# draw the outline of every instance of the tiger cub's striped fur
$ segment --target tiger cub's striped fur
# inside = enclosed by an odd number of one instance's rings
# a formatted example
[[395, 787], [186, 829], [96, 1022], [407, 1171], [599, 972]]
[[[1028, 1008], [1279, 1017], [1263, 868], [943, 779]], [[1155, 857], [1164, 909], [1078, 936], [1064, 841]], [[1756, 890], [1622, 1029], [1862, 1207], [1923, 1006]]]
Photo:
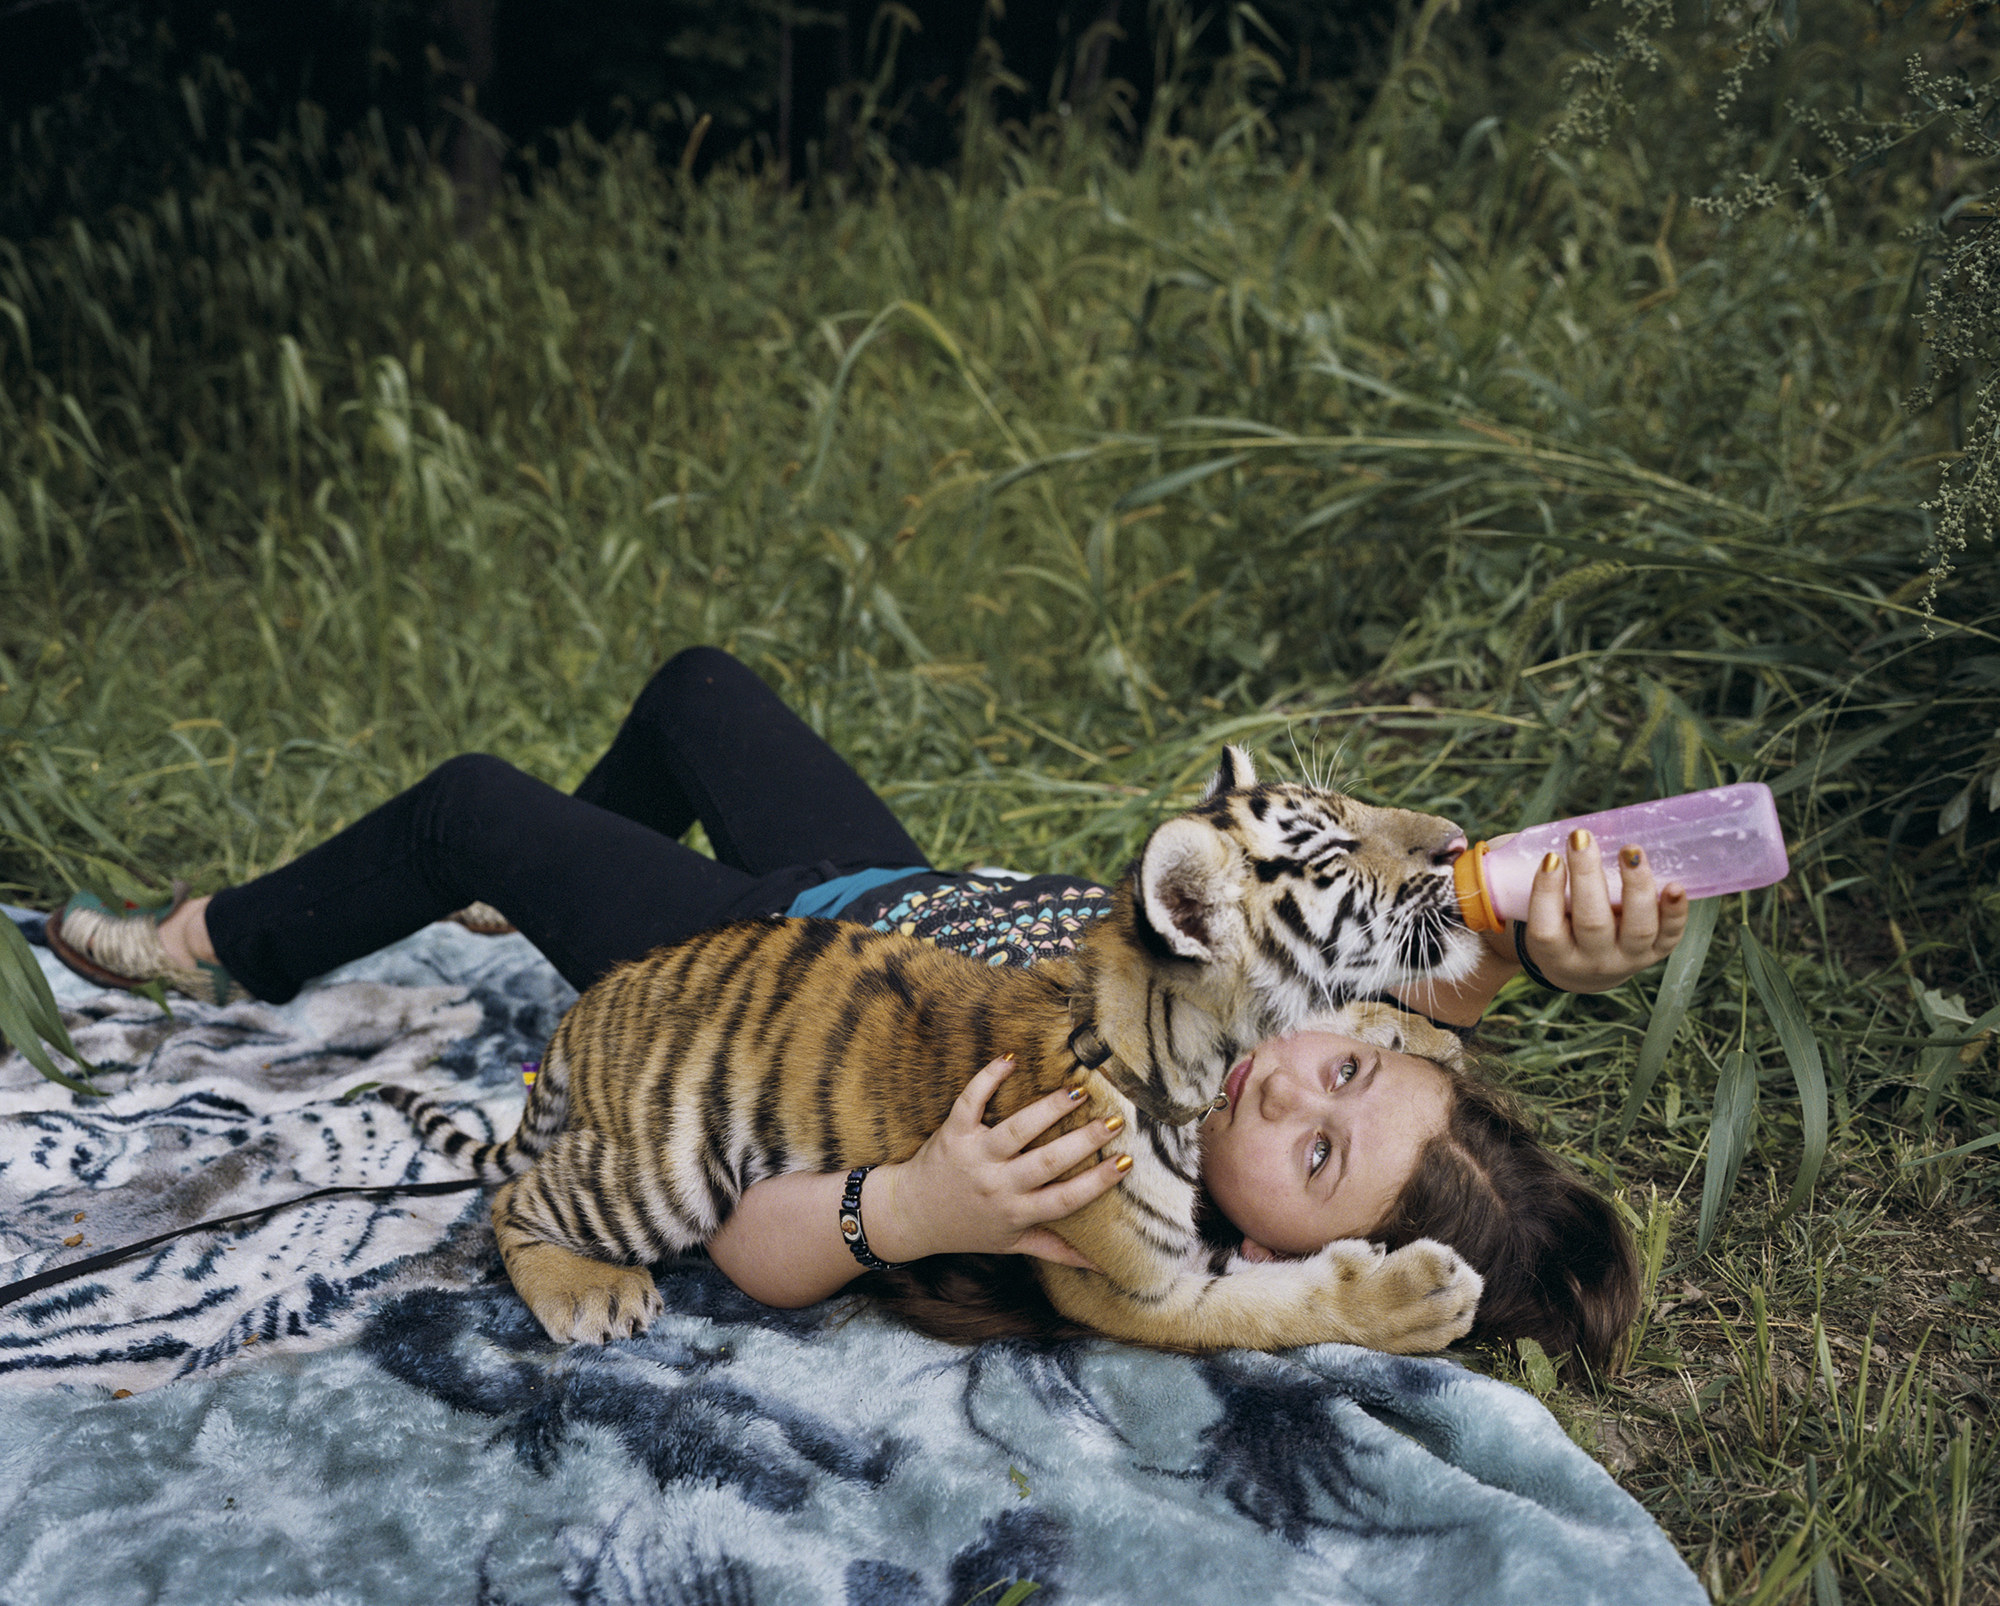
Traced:
[[[751, 920], [717, 929], [618, 968], [584, 994], [556, 1030], [516, 1135], [499, 1144], [476, 1145], [436, 1107], [399, 1088], [383, 1095], [409, 1112], [422, 1136], [499, 1184], [492, 1219], [514, 1284], [555, 1338], [597, 1341], [648, 1325], [661, 1306], [643, 1266], [710, 1238], [753, 1182], [786, 1171], [824, 1172], [906, 1158], [937, 1128], [970, 1074], [1005, 1052], [1019, 1062], [997, 1097], [993, 1120], [1082, 1074], [1091, 1096], [1056, 1132], [1116, 1111], [1127, 1119], [1119, 1144], [1135, 1161], [1123, 1184], [1055, 1227], [1102, 1271], [1033, 1262], [1054, 1304], [1068, 1317], [1116, 1337], [1180, 1348], [1281, 1347], [1335, 1338], [1398, 1351], [1437, 1349], [1469, 1328], [1481, 1281], [1449, 1248], [1424, 1240], [1388, 1254], [1363, 1242], [1339, 1242], [1304, 1260], [1211, 1268], [1196, 1227], [1198, 1128], [1152, 1119], [1112, 1081], [1135, 1079], [1169, 1105], [1202, 1106], [1217, 1094], [1230, 1067], [1259, 1041], [1316, 1023], [1437, 1058], [1457, 1053], [1457, 1039], [1360, 999], [1415, 976], [1462, 976], [1477, 953], [1450, 897], [1449, 856], [1462, 839], [1448, 822], [1295, 785], [1259, 785], [1246, 755], [1230, 748], [1203, 805], [1158, 827], [1074, 957], [1025, 968], [991, 967], [919, 941], [822, 920]], [[1085, 1075], [1068, 1045], [1078, 1026], [1092, 1027], [1113, 1060]]]

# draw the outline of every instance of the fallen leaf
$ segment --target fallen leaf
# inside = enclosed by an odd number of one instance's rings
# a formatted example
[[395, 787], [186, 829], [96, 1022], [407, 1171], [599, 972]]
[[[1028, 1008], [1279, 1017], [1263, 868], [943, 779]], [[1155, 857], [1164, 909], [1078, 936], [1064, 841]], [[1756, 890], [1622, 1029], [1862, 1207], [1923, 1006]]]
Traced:
[[1616, 1474], [1630, 1473], [1639, 1463], [1639, 1454], [1632, 1440], [1618, 1423], [1607, 1420], [1599, 1424], [1599, 1457], [1609, 1470]]

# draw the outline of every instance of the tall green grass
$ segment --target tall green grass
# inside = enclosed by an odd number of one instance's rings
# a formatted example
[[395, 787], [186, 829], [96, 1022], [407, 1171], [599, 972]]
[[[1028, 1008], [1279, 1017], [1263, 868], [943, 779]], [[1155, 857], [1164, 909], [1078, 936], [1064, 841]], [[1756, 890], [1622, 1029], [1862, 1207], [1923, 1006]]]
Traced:
[[889, 796], [936, 861], [1111, 872], [1234, 739], [1278, 771], [1329, 774], [1364, 796], [1447, 813], [1477, 833], [1721, 780], [1766, 778], [1782, 796], [1795, 873], [1722, 909], [1703, 968], [1584, 1000], [1510, 989], [1492, 1033], [1567, 1150], [1622, 1191], [1647, 1246], [1654, 1301], [1620, 1376], [1556, 1404], [1669, 1524], [1720, 1599], [1971, 1600], [1994, 1593], [1991, 1395], [2000, 1350], [1991, 1151], [1927, 1160], [1994, 1128], [1992, 771], [2000, 759], [2000, 608], [1989, 554], [1964, 564], [1924, 622], [1925, 499], [1953, 442], [1948, 417], [1903, 408], [1921, 373], [1919, 195], [1891, 184], [1845, 220], [1699, 214], [1637, 149], [1545, 153], [1552, 40], [1525, 32], [1490, 62], [1430, 9], [1365, 119], [1280, 140], [1257, 113], [1248, 51], [1204, 99], [1168, 94], [1129, 141], [1072, 116], [1005, 138], [975, 116], [961, 163], [788, 191], [745, 169], [690, 183], [674, 150], [577, 136], [470, 235], [443, 180], [375, 140], [327, 149], [312, 119], [108, 224], [0, 246], [0, 887], [17, 902], [186, 875], [211, 887], [270, 868], [464, 748], [490, 749], [560, 784], [580, 777], [652, 666], [683, 644], [717, 641], [749, 659]]

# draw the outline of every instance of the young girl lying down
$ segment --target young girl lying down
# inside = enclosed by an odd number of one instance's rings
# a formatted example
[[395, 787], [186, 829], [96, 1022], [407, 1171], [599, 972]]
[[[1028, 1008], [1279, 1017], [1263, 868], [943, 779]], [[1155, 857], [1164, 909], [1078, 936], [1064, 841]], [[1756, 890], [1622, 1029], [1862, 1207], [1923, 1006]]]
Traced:
[[[935, 871], [880, 798], [743, 664], [713, 648], [679, 653], [646, 686], [609, 750], [570, 796], [483, 754], [460, 757], [290, 864], [238, 887], [153, 909], [114, 911], [81, 894], [48, 922], [52, 948], [96, 982], [133, 988], [158, 981], [214, 1003], [246, 994], [283, 1003], [307, 980], [447, 916], [524, 933], [579, 991], [622, 962], [725, 921], [761, 915], [820, 916], [910, 933], [991, 963], [1025, 964], [1067, 952], [1110, 903], [1106, 889], [1072, 877]], [[1201, 1167], [1211, 1244], [1253, 1260], [1309, 1254], [1335, 1239], [1447, 1242], [1486, 1279], [1473, 1337], [1524, 1337], [1601, 1362], [1637, 1310], [1633, 1249], [1611, 1205], [1538, 1143], [1523, 1112], [1465, 1056], [1443, 1064], [1321, 1032], [1262, 1043], [1227, 1079], [1226, 1102], [1201, 1128]], [[1057, 1092], [988, 1127], [981, 1116], [1010, 1067], [998, 1061], [973, 1075], [943, 1126], [908, 1160], [875, 1168], [868, 1187], [867, 1236], [879, 1259], [909, 1263], [861, 1284], [925, 1330], [959, 1339], [1069, 1332], [1018, 1256], [1086, 1263], [1047, 1227], [1119, 1184], [1115, 1159], [1062, 1179], [1112, 1136], [1101, 1119], [1038, 1148], [1028, 1146], [1073, 1107]], [[1595, 843], [1582, 836], [1539, 873], [1523, 940], [1541, 975], [1567, 991], [1603, 991], [1665, 957], [1685, 926], [1687, 900], [1676, 885], [1656, 890], [1642, 856], [1625, 850], [1623, 911], [1610, 910]], [[778, 1306], [812, 1303], [862, 1273], [835, 1225], [844, 1177], [793, 1173], [754, 1184], [707, 1247], [718, 1266], [751, 1296]], [[1457, 984], [1405, 989], [1400, 1006], [1465, 1036], [1519, 964], [1513, 937], [1488, 938], [1472, 973]], [[716, 853], [711, 860], [677, 840], [698, 819]]]

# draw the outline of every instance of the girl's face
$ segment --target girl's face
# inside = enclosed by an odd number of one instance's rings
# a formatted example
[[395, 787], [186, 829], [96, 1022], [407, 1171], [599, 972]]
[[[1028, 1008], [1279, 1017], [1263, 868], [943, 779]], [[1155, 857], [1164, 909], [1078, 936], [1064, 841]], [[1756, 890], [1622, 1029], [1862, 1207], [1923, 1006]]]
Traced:
[[1212, 1115], [1202, 1128], [1202, 1176], [1221, 1212], [1244, 1233], [1246, 1258], [1311, 1254], [1335, 1239], [1364, 1237], [1384, 1220], [1413, 1171], [1422, 1145], [1445, 1129], [1450, 1109], [1450, 1082], [1432, 1062], [1327, 1033], [1307, 1032], [1265, 1042], [1229, 1073], [1224, 1085], [1230, 1106]]

